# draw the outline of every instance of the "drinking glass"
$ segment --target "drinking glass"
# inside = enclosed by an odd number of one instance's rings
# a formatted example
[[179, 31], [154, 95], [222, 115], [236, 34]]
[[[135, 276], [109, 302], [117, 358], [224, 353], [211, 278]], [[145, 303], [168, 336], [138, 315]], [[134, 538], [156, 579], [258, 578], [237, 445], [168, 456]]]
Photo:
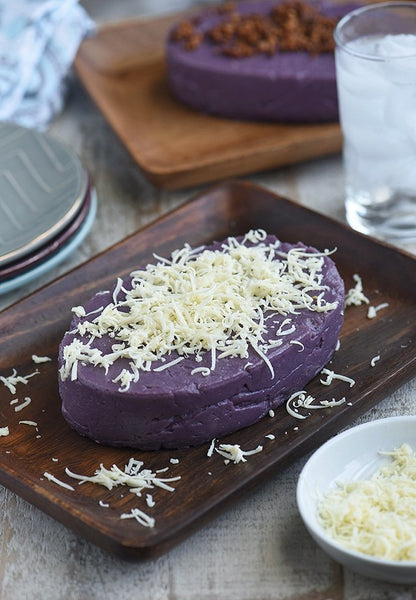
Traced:
[[343, 153], [345, 180], [345, 204], [347, 221], [352, 228], [361, 232], [396, 243], [416, 240], [416, 2], [391, 1], [367, 6], [353, 10], [340, 20], [334, 32], [336, 47], [335, 53], [337, 84], [341, 125], [343, 136]]

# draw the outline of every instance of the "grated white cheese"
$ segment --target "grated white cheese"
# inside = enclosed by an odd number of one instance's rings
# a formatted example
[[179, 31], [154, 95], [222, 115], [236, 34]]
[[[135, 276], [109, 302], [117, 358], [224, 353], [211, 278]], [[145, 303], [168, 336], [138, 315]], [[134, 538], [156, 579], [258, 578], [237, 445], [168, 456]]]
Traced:
[[390, 305], [387, 303], [382, 303], [377, 306], [369, 306], [367, 314], [367, 319], [372, 319], [376, 317], [378, 312], [379, 311], [383, 309], [388, 307]]
[[6, 387], [7, 387], [12, 394], [16, 394], [16, 387], [18, 383], [27, 384], [29, 379], [36, 375], [40, 372], [37, 370], [25, 376], [18, 375], [16, 369], [12, 369], [12, 374], [6, 377], [0, 375], [0, 382]]
[[231, 461], [235, 464], [242, 462], [246, 462], [246, 456], [257, 454], [263, 450], [263, 446], [259, 445], [255, 449], [247, 451], [242, 450], [239, 444], [232, 445], [230, 444], [220, 444], [215, 450], [228, 461], [226, 464]]
[[48, 472], [45, 471], [43, 475], [47, 479], [52, 482], [58, 485], [71, 491], [75, 491], [73, 487], [66, 483], [60, 480]]
[[215, 437], [211, 442], [209, 448], [207, 452], [207, 456], [210, 457], [212, 457], [215, 447], [215, 443], [216, 441]]
[[337, 401], [334, 397], [330, 400], [320, 400], [318, 404], [314, 404], [316, 399], [312, 396], [308, 394], [305, 390], [301, 390], [292, 394], [286, 403], [286, 410], [294, 418], [301, 420], [308, 418], [311, 414], [303, 414], [299, 412], [299, 408], [307, 410], [311, 410], [329, 408], [335, 407], [344, 404], [347, 398], [343, 397]]
[[108, 508], [110, 506], [109, 503], [104, 502], [103, 500], [99, 500], [99, 504], [101, 507]]
[[146, 502], [147, 506], [151, 508], [155, 506], [155, 502], [152, 495], [150, 494], [146, 494]]
[[0, 437], [4, 437], [9, 435], [9, 427], [7, 426], [3, 427], [0, 427]]
[[411, 447], [406, 443], [390, 452], [379, 453], [391, 457], [391, 462], [379, 470], [370, 479], [339, 483], [318, 502], [318, 517], [326, 532], [343, 546], [370, 556], [397, 561], [416, 561], [416, 457]]
[[46, 356], [39, 356], [34, 354], [33, 356], [32, 354], [32, 361], [36, 364], [38, 364], [48, 362], [52, 360], [50, 357]]
[[192, 375], [199, 373], [203, 376], [207, 376], [210, 375], [211, 371], [209, 368], [205, 367], [196, 367], [198, 368], [194, 368], [191, 372], [191, 376]]
[[177, 481], [182, 478], [179, 476], [168, 478], [161, 478], [149, 469], [143, 468], [144, 462], [136, 460], [132, 458], [122, 471], [116, 464], [112, 465], [111, 469], [107, 469], [101, 464], [99, 469], [96, 470], [94, 476], [85, 476], [74, 473], [67, 468], [64, 471], [71, 477], [78, 480], [80, 484], [90, 482], [101, 485], [110, 490], [120, 485], [124, 485], [129, 487], [131, 492], [140, 497], [143, 489], [150, 489], [155, 487], [159, 487], [171, 492], [175, 489], [168, 484]]
[[297, 351], [302, 352], [304, 351], [304, 347], [303, 343], [297, 340], [291, 340], [289, 343], [293, 345], [297, 345], [301, 348]]
[[324, 407], [334, 407], [342, 405], [342, 404], [346, 403], [346, 399], [347, 398], [343, 397], [337, 400], [334, 398], [333, 398], [330, 400], [324, 400], [320, 401], [320, 404]]
[[378, 355], [376, 355], [371, 359], [370, 363], [371, 367], [375, 367], [376, 363], [377, 362], [379, 361], [381, 357], [380, 357], [379, 353]]
[[120, 517], [120, 519], [128, 519], [133, 518], [139, 522], [142, 525], [146, 527], [153, 528], [155, 524], [155, 519], [151, 517], [139, 509], [137, 508], [132, 508], [130, 513], [123, 513]]
[[25, 397], [23, 402], [20, 404], [15, 406], [14, 409], [15, 412], [18, 412], [22, 410], [31, 403], [31, 398], [29, 397]]
[[363, 291], [362, 279], [358, 274], [354, 274], [353, 278], [356, 283], [355, 287], [351, 288], [345, 295], [345, 306], [347, 307], [353, 305], [358, 306], [364, 303], [369, 304], [369, 299], [365, 295]]
[[[196, 363], [200, 362], [202, 353], [210, 352], [212, 365], [194, 368], [192, 373], [207, 376], [215, 369], [216, 362], [229, 356], [247, 358], [249, 349], [253, 350], [265, 361], [273, 379], [274, 370], [267, 356], [269, 350], [283, 343], [279, 337], [289, 335], [296, 330], [290, 318], [283, 319], [273, 337], [266, 323], [268, 314], [286, 317], [303, 309], [318, 312], [327, 312], [335, 309], [338, 303], [325, 301], [324, 295], [328, 288], [322, 284], [324, 260], [331, 252], [311, 252], [295, 247], [286, 252], [279, 251], [280, 242], [265, 244], [267, 235], [263, 230], [249, 231], [241, 242], [233, 237], [228, 238], [219, 251], [186, 246], [173, 252], [170, 259], [157, 257], [158, 261], [130, 274], [131, 289], [124, 289], [122, 279], [118, 279], [111, 300], [92, 321], [80, 320], [75, 329], [77, 337], [64, 348], [64, 363], [60, 370], [61, 379], [77, 379], [78, 363], [90, 364], [106, 370], [119, 359], [127, 359], [131, 370], [123, 369], [113, 381], [121, 383], [120, 391], [127, 391], [132, 381], [137, 381], [140, 371], [161, 371], [185, 358], [193, 357]], [[94, 344], [94, 340], [105, 335], [111, 336], [117, 342], [109, 353], [104, 355]], [[180, 357], [153, 368], [155, 362], [164, 360], [174, 352]]]
[[341, 375], [342, 374], [337, 374], [333, 371], [327, 368], [323, 368], [320, 374], [326, 375], [326, 379], [324, 380], [321, 379], [320, 382], [322, 385], [329, 386], [334, 380], [338, 380], [343, 381], [348, 383], [351, 388], [355, 385], [355, 380], [347, 376]]
[[267, 434], [265, 437], [271, 440], [274, 440], [275, 439], [275, 435], [273, 434]]
[[30, 420], [21, 420], [20, 419], [19, 424], [23, 424], [31, 426], [37, 427], [37, 422]]
[[[300, 391], [296, 392], [290, 396], [286, 403], [286, 409], [289, 414], [294, 417], [298, 419], [306, 419], [308, 415], [299, 414], [298, 409], [299, 407], [306, 408], [310, 406], [314, 399], [312, 396], [308, 395], [304, 389]], [[293, 409], [291, 404], [293, 403]]]

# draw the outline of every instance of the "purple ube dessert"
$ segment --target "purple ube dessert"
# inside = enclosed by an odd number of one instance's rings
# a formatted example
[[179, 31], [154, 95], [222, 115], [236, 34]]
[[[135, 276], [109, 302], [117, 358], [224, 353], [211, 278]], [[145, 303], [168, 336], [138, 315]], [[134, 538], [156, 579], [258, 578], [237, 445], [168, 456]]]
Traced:
[[187, 247], [174, 253], [171, 260], [162, 259], [156, 264], [135, 272], [122, 283], [120, 279], [112, 291], [98, 293], [82, 307], [75, 307], [70, 330], [63, 338], [59, 352], [60, 369], [59, 386], [64, 417], [77, 432], [104, 444], [149, 450], [194, 446], [252, 424], [283, 403], [293, 393], [299, 390], [322, 369], [334, 351], [343, 320], [344, 284], [329, 255], [303, 245], [282, 243], [261, 231], [251, 231], [243, 238], [234, 238], [194, 251]]
[[[177, 99], [198, 111], [228, 118], [246, 120], [294, 122], [329, 122], [338, 120], [338, 109], [334, 58], [332, 46], [332, 26], [329, 31], [327, 22], [325, 42], [320, 44], [320, 32], [310, 52], [302, 50], [291, 51], [286, 48], [295, 48], [298, 35], [288, 38], [279, 46], [275, 47], [274, 38], [268, 34], [267, 42], [254, 36], [256, 46], [255, 51], [244, 41], [230, 49], [227, 45], [227, 30], [223, 36], [225, 43], [220, 50], [212, 40], [212, 30], [225, 19], [224, 14], [211, 10], [201, 14], [195, 21], [182, 22], [170, 35], [166, 48], [168, 78], [171, 90]], [[244, 18], [254, 14], [265, 16], [280, 3], [276, 0], [248, 1], [237, 2], [234, 14]], [[336, 5], [325, 2], [310, 2], [325, 17], [335, 21], [354, 8], [354, 4]], [[245, 39], [251, 40], [251, 30]], [[259, 28], [255, 23], [251, 29]], [[264, 51], [257, 50], [264, 47]]]

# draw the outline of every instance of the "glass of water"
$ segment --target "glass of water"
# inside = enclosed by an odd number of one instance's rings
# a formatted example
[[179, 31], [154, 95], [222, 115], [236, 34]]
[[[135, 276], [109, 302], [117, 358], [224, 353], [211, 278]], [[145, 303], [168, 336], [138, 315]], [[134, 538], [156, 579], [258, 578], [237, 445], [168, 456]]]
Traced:
[[367, 6], [352, 11], [339, 22], [335, 30], [337, 83], [341, 126], [343, 134], [343, 150], [346, 191], [346, 218], [351, 227], [361, 232], [398, 244], [416, 241], [416, 2], [391, 1]]

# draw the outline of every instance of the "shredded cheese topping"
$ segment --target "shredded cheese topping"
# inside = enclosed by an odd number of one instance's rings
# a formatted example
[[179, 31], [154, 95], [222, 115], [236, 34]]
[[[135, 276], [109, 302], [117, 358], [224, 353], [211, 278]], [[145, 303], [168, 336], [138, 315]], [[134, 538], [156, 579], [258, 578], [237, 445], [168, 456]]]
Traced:
[[341, 483], [322, 498], [318, 505], [318, 517], [327, 533], [343, 546], [370, 556], [397, 561], [416, 561], [416, 456], [409, 444], [404, 444], [399, 448], [382, 454], [391, 457], [392, 461], [373, 475], [370, 479]]
[[[155, 256], [157, 263], [147, 265], [145, 269], [131, 272], [129, 285], [118, 279], [114, 291], [109, 297], [110, 302], [90, 321], [79, 306], [73, 310], [80, 320], [75, 328], [76, 338], [64, 348], [64, 363], [60, 370], [61, 380], [77, 378], [78, 363], [87, 363], [107, 370], [118, 359], [127, 359], [130, 368], [124, 368], [113, 381], [120, 384], [120, 391], [128, 390], [132, 382], [137, 382], [142, 371], [161, 370], [175, 364], [183, 358], [193, 356], [196, 363], [200, 362], [202, 353], [211, 352], [211, 367], [195, 367], [193, 373], [197, 376], [208, 376], [218, 361], [229, 356], [247, 358], [249, 347], [264, 359], [269, 368], [273, 379], [274, 371], [266, 355], [269, 349], [282, 344], [282, 337], [293, 333], [295, 327], [290, 318], [283, 319], [275, 333], [266, 340], [266, 334], [272, 330], [268, 328], [266, 312], [287, 317], [304, 309], [316, 312], [326, 312], [336, 308], [337, 302], [327, 302], [324, 295], [328, 288], [322, 282], [324, 261], [331, 251], [315, 252], [295, 247], [286, 252], [279, 251], [280, 241], [266, 243], [267, 234], [263, 230], [249, 231], [242, 240], [231, 237], [217, 250], [199, 248], [193, 249], [188, 245], [173, 252], [170, 259]], [[94, 340], [108, 334], [114, 341], [110, 352], [105, 354], [93, 345]], [[174, 351], [180, 357], [152, 369], [156, 361], [165, 362]]]

